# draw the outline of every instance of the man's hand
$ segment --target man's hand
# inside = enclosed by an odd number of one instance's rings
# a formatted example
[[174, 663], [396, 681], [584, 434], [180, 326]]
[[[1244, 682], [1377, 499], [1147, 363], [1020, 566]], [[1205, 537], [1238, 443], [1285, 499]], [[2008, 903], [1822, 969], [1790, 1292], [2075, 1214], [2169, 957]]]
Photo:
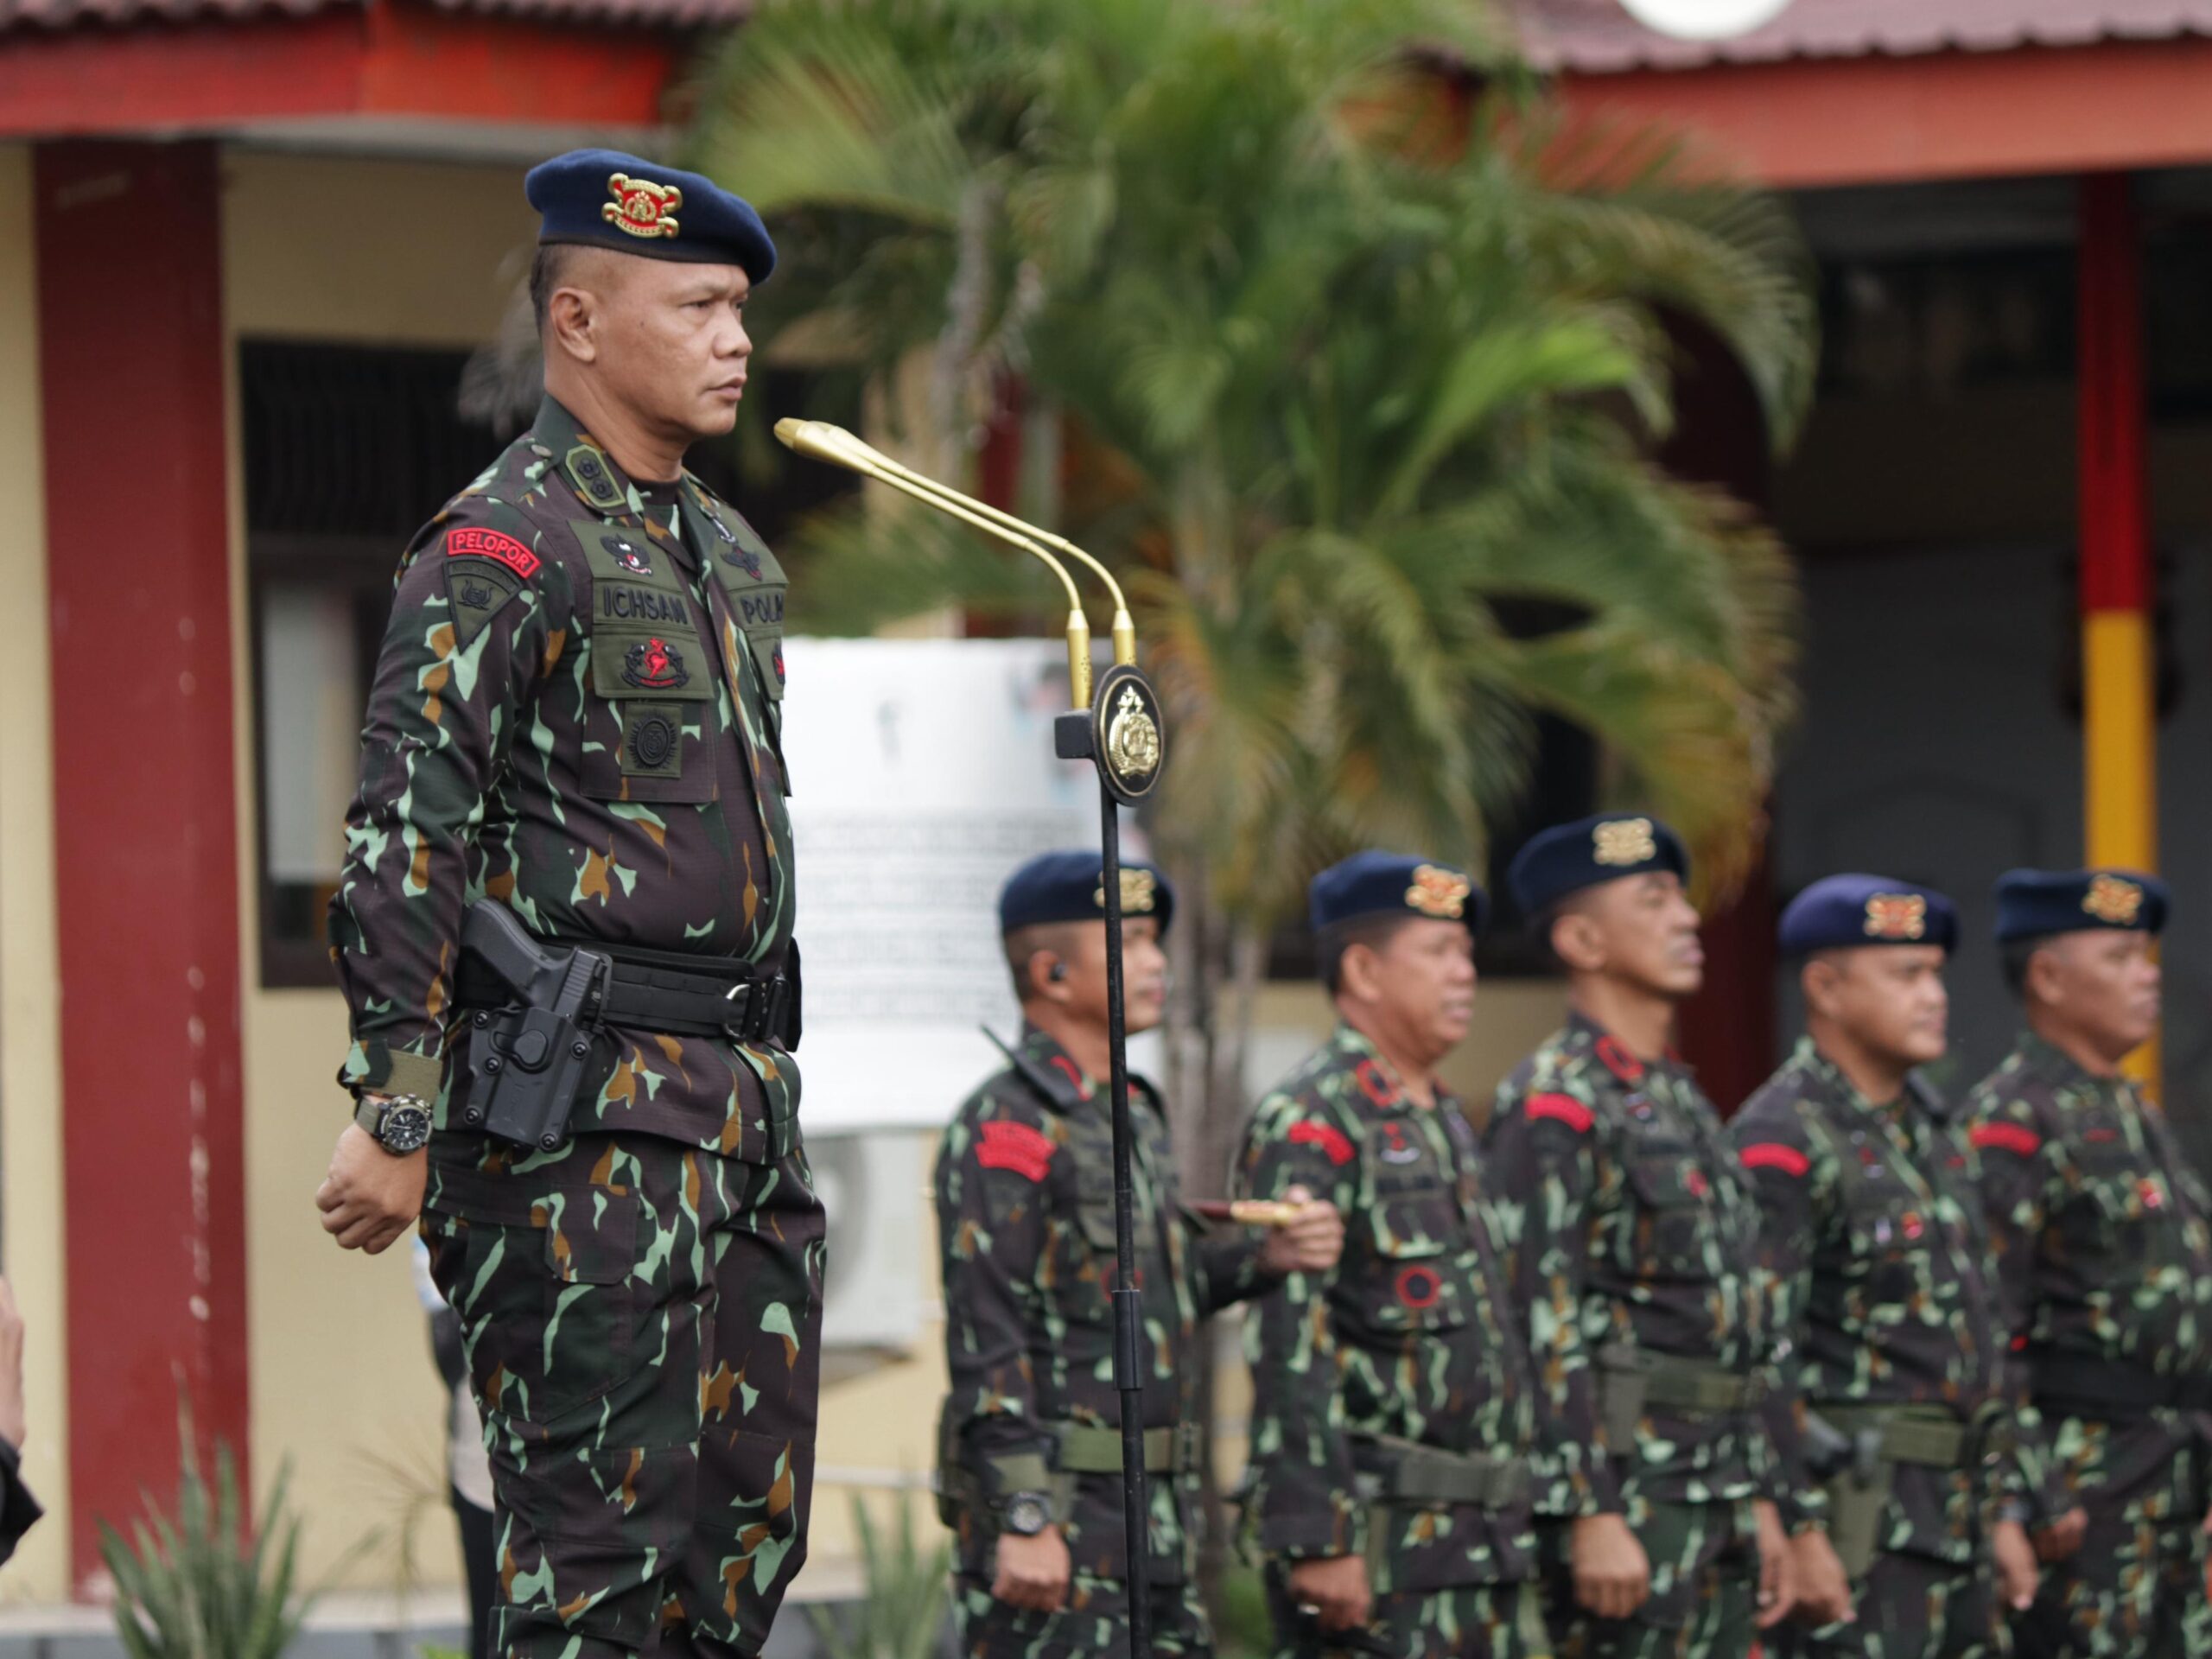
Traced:
[[2054, 1522], [2033, 1533], [2034, 1549], [2038, 1560], [2047, 1565], [2069, 1558], [2080, 1548], [2086, 1529], [2086, 1511], [2077, 1504], [2062, 1515]]
[[1844, 1567], [1825, 1530], [1815, 1526], [1800, 1533], [1789, 1541], [1796, 1592], [1796, 1614], [1800, 1622], [1818, 1627], [1847, 1622], [1853, 1618], [1852, 1592]]
[[0, 1440], [20, 1451], [24, 1444], [27, 1433], [23, 1376], [23, 1325], [10, 1285], [0, 1278]]
[[1301, 1207], [1294, 1218], [1269, 1232], [1262, 1253], [1263, 1266], [1274, 1274], [1287, 1274], [1293, 1272], [1325, 1273], [1333, 1268], [1340, 1255], [1344, 1236], [1343, 1219], [1332, 1203], [1313, 1201], [1307, 1188], [1294, 1185], [1287, 1190], [1284, 1201]]
[[2039, 1571], [2035, 1550], [2021, 1522], [2009, 1520], [1998, 1522], [1992, 1532], [1991, 1540], [1999, 1591], [2006, 1604], [2016, 1611], [2024, 1611], [2032, 1605], [2037, 1587]]
[[992, 1592], [995, 1599], [1014, 1607], [1044, 1613], [1058, 1612], [1064, 1605], [1071, 1575], [1071, 1555], [1058, 1526], [1048, 1526], [1034, 1535], [1001, 1534], [997, 1541], [996, 1569]]
[[1757, 1624], [1761, 1630], [1773, 1627], [1790, 1612], [1796, 1599], [1795, 1573], [1789, 1540], [1776, 1503], [1762, 1498], [1755, 1503], [1760, 1564]]
[[1313, 1607], [1322, 1630], [1332, 1633], [1363, 1627], [1371, 1617], [1373, 1602], [1363, 1557], [1356, 1555], [1302, 1559], [1292, 1564], [1287, 1578], [1287, 1590], [1294, 1605]]
[[394, 1156], [357, 1124], [348, 1124], [336, 1145], [327, 1175], [315, 1195], [324, 1230], [334, 1236], [340, 1247], [379, 1254], [404, 1234], [420, 1213], [427, 1179], [427, 1151]]
[[1575, 1594], [1580, 1605], [1597, 1617], [1615, 1619], [1628, 1618], [1647, 1599], [1649, 1590], [1649, 1569], [1646, 1553], [1620, 1514], [1599, 1514], [1575, 1518], [1572, 1527], [1571, 1550]]

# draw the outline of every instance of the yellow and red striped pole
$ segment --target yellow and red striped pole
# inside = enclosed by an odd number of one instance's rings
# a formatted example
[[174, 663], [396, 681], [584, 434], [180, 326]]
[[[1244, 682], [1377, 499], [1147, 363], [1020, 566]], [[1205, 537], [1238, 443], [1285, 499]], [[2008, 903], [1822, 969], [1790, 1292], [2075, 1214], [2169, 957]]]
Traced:
[[[2157, 865], [2157, 749], [2151, 610], [2152, 577], [2148, 541], [2139, 238], [2126, 174], [2084, 175], [2079, 195], [2077, 454], [2082, 679], [2085, 862], [2154, 872]], [[2129, 1060], [2130, 1073], [2155, 1084], [2159, 1063], [2156, 1037]]]

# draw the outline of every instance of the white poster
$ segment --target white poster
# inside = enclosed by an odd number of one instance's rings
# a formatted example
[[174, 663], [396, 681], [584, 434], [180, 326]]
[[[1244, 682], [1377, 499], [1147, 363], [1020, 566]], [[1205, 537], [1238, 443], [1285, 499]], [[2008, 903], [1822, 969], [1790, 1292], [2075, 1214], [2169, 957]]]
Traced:
[[[1065, 651], [1056, 640], [803, 639], [786, 643], [790, 686], [783, 737], [795, 791], [791, 803], [798, 885], [796, 931], [804, 956], [803, 1121], [810, 1137], [882, 1128], [940, 1128], [973, 1086], [1003, 1063], [978, 1026], [1012, 1039], [1020, 1022], [999, 941], [995, 904], [1001, 884], [1014, 867], [1039, 851], [1100, 844], [1099, 793], [1093, 767], [1053, 758], [1052, 720], [1067, 707]], [[1123, 844], [1133, 855], [1141, 849], [1125, 813]]]

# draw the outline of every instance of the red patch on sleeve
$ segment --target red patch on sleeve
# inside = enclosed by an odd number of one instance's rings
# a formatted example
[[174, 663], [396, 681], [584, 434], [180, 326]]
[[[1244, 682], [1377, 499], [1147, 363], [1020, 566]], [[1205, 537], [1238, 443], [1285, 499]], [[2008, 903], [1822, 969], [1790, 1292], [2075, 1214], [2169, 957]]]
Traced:
[[1796, 1178], [1802, 1178], [1809, 1170], [1809, 1160], [1807, 1154], [1799, 1149], [1780, 1143], [1757, 1143], [1744, 1147], [1739, 1161], [1748, 1169], [1773, 1168]]
[[1995, 1147], [2014, 1153], [2023, 1157], [2032, 1156], [2042, 1146], [2042, 1138], [2031, 1128], [2013, 1123], [1993, 1122], [1974, 1125], [1970, 1133], [1970, 1141], [1977, 1147]]
[[981, 1141], [976, 1152], [977, 1161], [983, 1168], [1011, 1171], [1036, 1184], [1045, 1180], [1054, 1147], [1049, 1137], [1037, 1128], [1012, 1121], [993, 1120], [981, 1125]]
[[519, 541], [504, 533], [479, 527], [460, 527], [448, 531], [446, 539], [447, 556], [480, 556], [493, 559], [526, 579], [535, 575], [542, 561]]
[[1582, 1103], [1563, 1094], [1549, 1093], [1534, 1096], [1524, 1109], [1530, 1120], [1548, 1119], [1561, 1122], [1579, 1134], [1589, 1132], [1594, 1120], [1591, 1109]]
[[1626, 1084], [1634, 1084], [1643, 1078], [1645, 1068], [1643, 1063], [1616, 1038], [1607, 1035], [1599, 1039], [1594, 1049], [1598, 1058], [1617, 1078]]
[[1333, 1125], [1307, 1119], [1294, 1124], [1286, 1138], [1293, 1144], [1310, 1144], [1318, 1146], [1334, 1166], [1340, 1166], [1352, 1160], [1355, 1150], [1347, 1137]]

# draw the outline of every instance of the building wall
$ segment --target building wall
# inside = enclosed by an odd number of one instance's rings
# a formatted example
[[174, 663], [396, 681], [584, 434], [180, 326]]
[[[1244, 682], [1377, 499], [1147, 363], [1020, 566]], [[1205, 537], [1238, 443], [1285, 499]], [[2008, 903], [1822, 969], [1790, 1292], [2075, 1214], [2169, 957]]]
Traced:
[[56, 926], [53, 883], [52, 745], [43, 490], [30, 150], [0, 145], [0, 362], [10, 365], [0, 378], [0, 498], [10, 505], [7, 528], [0, 532], [0, 578], [25, 620], [0, 660], [0, 1254], [26, 1324], [26, 1377], [29, 1437], [24, 1453], [25, 1477], [47, 1505], [49, 1520], [29, 1535], [0, 1580], [0, 1600], [52, 1599], [67, 1594], [67, 1430], [60, 1146]]

